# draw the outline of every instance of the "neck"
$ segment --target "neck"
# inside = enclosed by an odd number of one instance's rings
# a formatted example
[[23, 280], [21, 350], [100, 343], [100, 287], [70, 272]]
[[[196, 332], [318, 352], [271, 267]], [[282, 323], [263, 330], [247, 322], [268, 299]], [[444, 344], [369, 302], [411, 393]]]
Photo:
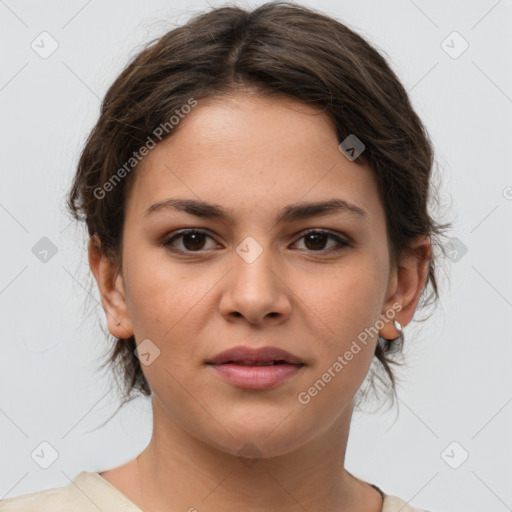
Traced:
[[324, 433], [293, 451], [276, 457], [254, 458], [244, 458], [223, 451], [203, 442], [182, 429], [169, 418], [158, 399], [153, 399], [153, 433], [150, 443], [137, 459], [138, 484], [139, 488], [134, 501], [144, 505], [144, 510], [150, 512], [169, 508], [194, 511], [206, 508], [229, 512], [242, 509], [253, 512], [320, 510], [336, 510], [340, 512], [361, 510], [380, 511], [381, 498], [373, 488], [349, 474], [344, 468], [344, 462], [352, 409], [345, 411]]

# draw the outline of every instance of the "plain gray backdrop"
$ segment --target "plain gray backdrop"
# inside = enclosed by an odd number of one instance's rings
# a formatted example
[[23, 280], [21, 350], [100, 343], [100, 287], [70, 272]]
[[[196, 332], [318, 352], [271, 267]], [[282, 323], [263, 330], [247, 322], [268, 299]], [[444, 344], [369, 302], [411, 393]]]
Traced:
[[[441, 276], [441, 302], [432, 317], [424, 323], [413, 322], [405, 328], [407, 365], [400, 374], [398, 417], [396, 411], [354, 415], [345, 466], [354, 474], [422, 508], [438, 512], [499, 512], [512, 509], [512, 379], [511, 375], [512, 263], [512, 66], [512, 4], [511, 0], [449, 1], [439, 0], [355, 1], [313, 0], [303, 3], [335, 17], [357, 31], [382, 51], [404, 84], [436, 147], [436, 174], [441, 178], [441, 219], [454, 220], [445, 277]], [[63, 205], [84, 140], [98, 117], [100, 101], [110, 84], [143, 44], [186, 21], [192, 14], [223, 3], [199, 1], [182, 4], [161, 0], [143, 2], [84, 0], [35, 2], [0, 0], [2, 53], [0, 87], [2, 141], [0, 203], [2, 262], [0, 269], [1, 347], [0, 370], [0, 499], [67, 484], [80, 470], [103, 471], [135, 457], [148, 444], [151, 433], [151, 410], [148, 400], [138, 399], [101, 427], [116, 407], [118, 398], [109, 375], [96, 370], [108, 346], [98, 323], [105, 324], [95, 287], [89, 296], [91, 278], [88, 271], [84, 230], [71, 222]], [[43, 452], [55, 459], [46, 470], [36, 455]], [[264, 2], [237, 3], [254, 6]]]

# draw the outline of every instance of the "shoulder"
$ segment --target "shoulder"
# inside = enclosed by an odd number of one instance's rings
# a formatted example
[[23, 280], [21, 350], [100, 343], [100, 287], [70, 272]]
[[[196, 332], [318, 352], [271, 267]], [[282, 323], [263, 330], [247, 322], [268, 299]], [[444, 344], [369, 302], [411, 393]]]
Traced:
[[74, 494], [68, 486], [64, 487], [48, 489], [1, 500], [0, 501], [0, 509], [3, 512], [30, 512], [34, 511], [47, 512], [63, 512], [71, 507], [84, 506], [80, 499]]
[[426, 510], [414, 508], [407, 503], [407, 502], [396, 496], [390, 495], [384, 493], [384, 499], [382, 512], [430, 512]]
[[68, 512], [72, 510], [76, 512], [97, 512], [101, 510], [105, 512], [121, 512], [125, 511], [136, 512], [142, 512], [119, 491], [97, 473], [82, 471], [66, 486], [44, 490], [11, 498], [0, 500], [0, 511], [5, 512]]

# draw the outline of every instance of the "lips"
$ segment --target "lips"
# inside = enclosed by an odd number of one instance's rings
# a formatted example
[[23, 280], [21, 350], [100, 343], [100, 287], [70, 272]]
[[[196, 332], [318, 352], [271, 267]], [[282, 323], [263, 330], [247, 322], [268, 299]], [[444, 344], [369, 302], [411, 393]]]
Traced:
[[216, 375], [231, 385], [246, 390], [264, 390], [277, 387], [292, 377], [301, 373], [306, 365], [300, 358], [284, 350], [273, 347], [265, 347], [257, 349], [239, 346], [222, 352], [206, 362]]
[[300, 358], [282, 349], [270, 346], [257, 349], [242, 346], [238, 346], [224, 351], [207, 361], [207, 364], [219, 365], [220, 364], [235, 364], [243, 366], [268, 366], [281, 364], [302, 365], [304, 364]]
[[302, 373], [306, 365], [301, 359], [287, 351], [276, 347], [265, 347], [257, 349], [242, 346], [238, 346], [224, 351], [206, 362], [216, 375], [229, 384], [238, 388], [246, 390], [257, 390], [261, 391], [279, 386], [294, 376]]

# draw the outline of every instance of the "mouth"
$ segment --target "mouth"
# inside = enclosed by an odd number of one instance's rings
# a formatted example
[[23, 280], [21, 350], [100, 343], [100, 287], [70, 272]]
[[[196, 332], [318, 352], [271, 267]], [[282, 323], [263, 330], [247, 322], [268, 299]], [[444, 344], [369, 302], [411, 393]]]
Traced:
[[295, 365], [304, 364], [302, 360], [297, 356], [283, 349], [275, 347], [269, 346], [256, 349], [244, 346], [237, 346], [224, 351], [218, 354], [205, 362], [208, 364], [236, 364], [244, 366], [263, 366], [283, 364], [291, 364]]
[[246, 389], [265, 389], [277, 386], [298, 373], [306, 364], [298, 357], [286, 351], [273, 347], [265, 347], [258, 349], [254, 349], [247, 347], [239, 346], [220, 353], [206, 362], [223, 380], [236, 387]]
[[220, 363], [223, 364], [235, 364], [241, 366], [271, 366], [283, 364], [291, 364], [284, 360], [261, 361], [239, 360], [237, 361], [227, 361], [224, 363]]

